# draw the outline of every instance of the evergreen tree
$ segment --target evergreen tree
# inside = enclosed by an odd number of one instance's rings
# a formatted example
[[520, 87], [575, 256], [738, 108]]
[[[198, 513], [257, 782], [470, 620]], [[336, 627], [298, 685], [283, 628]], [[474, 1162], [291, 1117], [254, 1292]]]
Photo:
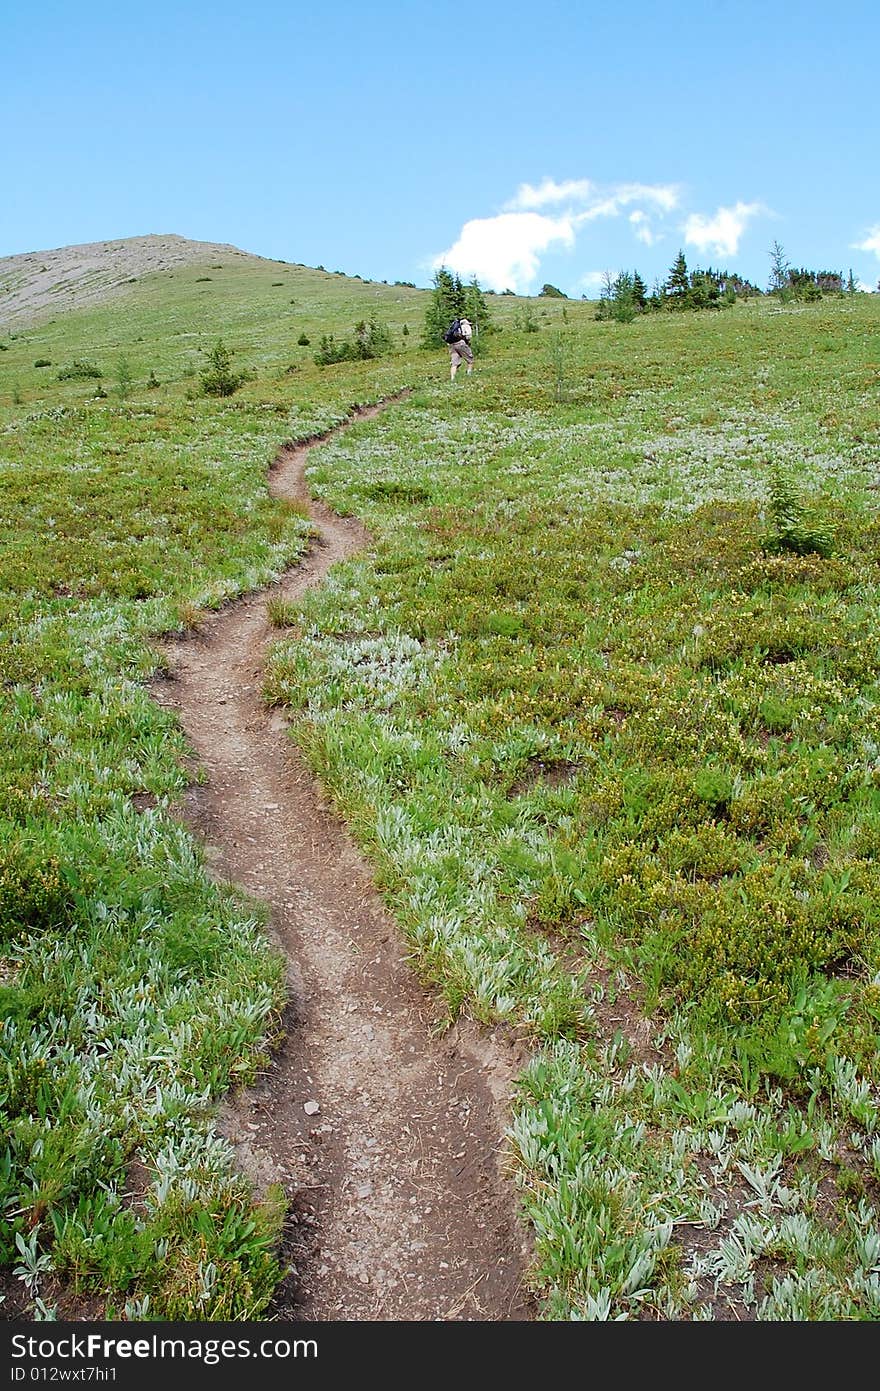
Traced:
[[823, 293], [833, 293], [842, 294], [844, 290], [844, 285], [842, 272], [826, 270], [821, 270], [816, 273], [816, 284]]
[[686, 299], [687, 307], [695, 309], [715, 308], [719, 306], [720, 293], [718, 279], [711, 273], [697, 269], [690, 275], [690, 284]]
[[476, 340], [492, 328], [491, 317], [483, 292], [475, 277], [465, 286], [458, 275], [454, 275], [445, 267], [441, 267], [434, 275], [432, 296], [426, 311], [421, 347], [434, 349], [443, 342], [443, 335], [454, 318], [468, 317], [474, 329], [473, 345], [476, 351]]
[[612, 317], [618, 322], [625, 323], [630, 322], [635, 318], [637, 311], [634, 299], [634, 278], [629, 272], [620, 272], [613, 283], [612, 290]]
[[492, 325], [490, 313], [482, 290], [475, 276], [464, 288], [463, 292], [464, 316], [470, 320], [474, 330], [474, 339], [478, 340], [480, 336], [492, 331]]
[[681, 308], [685, 306], [690, 285], [686, 260], [683, 252], [680, 248], [675, 261], [670, 269], [669, 275], [664, 288], [665, 299], [670, 308]]
[[790, 269], [783, 246], [775, 240], [769, 253], [771, 264], [771, 271], [768, 289], [770, 293], [775, 294], [781, 298], [787, 298], [790, 290]]
[[244, 382], [246, 374], [233, 372], [232, 367], [232, 354], [221, 338], [207, 354], [207, 365], [201, 374], [202, 393], [206, 395], [225, 396], [234, 394]]
[[647, 306], [648, 294], [646, 285], [638, 271], [633, 272], [632, 283], [632, 291], [633, 301], [639, 312], [643, 312]]
[[763, 293], [760, 288], [741, 276], [737, 272], [727, 277], [726, 291], [732, 289], [735, 297], [745, 299], [760, 295]]
[[324, 366], [343, 361], [367, 360], [381, 356], [393, 347], [390, 331], [377, 321], [374, 315], [369, 322], [362, 320], [355, 325], [353, 337], [337, 342], [333, 334], [322, 335], [318, 352], [314, 356], [315, 364]]
[[433, 281], [434, 288], [425, 316], [422, 344], [423, 348], [434, 349], [443, 341], [444, 333], [454, 318], [465, 316], [464, 290], [460, 278], [454, 275], [445, 267], [440, 267], [435, 274]]

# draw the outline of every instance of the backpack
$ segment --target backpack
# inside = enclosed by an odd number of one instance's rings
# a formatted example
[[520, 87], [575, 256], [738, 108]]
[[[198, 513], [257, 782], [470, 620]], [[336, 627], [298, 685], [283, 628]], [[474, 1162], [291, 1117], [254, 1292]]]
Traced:
[[460, 318], [455, 318], [449, 327], [443, 335], [444, 341], [450, 343], [456, 341], [462, 337]]

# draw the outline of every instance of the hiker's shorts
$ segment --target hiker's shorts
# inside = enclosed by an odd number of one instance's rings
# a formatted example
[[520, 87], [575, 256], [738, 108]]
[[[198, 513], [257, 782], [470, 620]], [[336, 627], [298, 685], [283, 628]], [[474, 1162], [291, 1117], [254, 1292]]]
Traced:
[[474, 360], [473, 351], [465, 339], [459, 339], [450, 344], [451, 364], [457, 366], [464, 362], [472, 364]]

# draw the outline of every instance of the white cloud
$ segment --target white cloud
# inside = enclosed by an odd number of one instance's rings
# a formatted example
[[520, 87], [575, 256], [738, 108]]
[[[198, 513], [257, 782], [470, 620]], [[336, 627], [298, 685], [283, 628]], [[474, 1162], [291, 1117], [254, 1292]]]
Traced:
[[854, 249], [869, 252], [873, 252], [880, 260], [880, 223], [870, 229], [868, 235], [864, 241], [851, 244]]
[[738, 250], [740, 240], [751, 218], [766, 211], [761, 204], [737, 202], [733, 207], [719, 207], [712, 218], [696, 212], [687, 218], [684, 228], [684, 236], [687, 244], [695, 246], [702, 252], [711, 252], [719, 256], [735, 255]]
[[592, 290], [600, 290], [605, 286], [607, 276], [613, 281], [616, 276], [617, 272], [611, 272], [605, 271], [593, 270], [584, 274], [580, 279], [579, 283], [583, 290], [587, 291]]
[[648, 247], [653, 246], [659, 239], [653, 230], [646, 214], [638, 209], [629, 214], [629, 222], [633, 227], [636, 238]]
[[509, 289], [525, 293], [537, 275], [541, 254], [557, 243], [571, 247], [574, 242], [573, 220], [570, 215], [552, 218], [532, 212], [511, 213], [507, 212], [491, 218], [473, 219], [465, 223], [456, 242], [430, 262], [434, 270], [444, 265], [464, 278], [475, 276], [483, 286], [497, 290]]
[[670, 212], [678, 205], [679, 193], [676, 185], [648, 185], [636, 183], [613, 185], [601, 188], [589, 180], [570, 180], [559, 182], [547, 177], [537, 186], [526, 183], [520, 185], [515, 196], [506, 206], [507, 210], [518, 211], [563, 204], [568, 205], [579, 220], [591, 220], [597, 217], [618, 215], [622, 208], [636, 202], [646, 203], [661, 212]]
[[515, 196], [505, 207], [509, 210], [532, 210], [552, 204], [567, 202], [584, 203], [589, 197], [594, 187], [590, 180], [570, 180], [558, 183], [547, 176], [538, 187], [525, 183], [520, 185]]
[[[537, 278], [543, 254], [553, 247], [573, 248], [579, 230], [596, 219], [620, 216], [623, 210], [638, 203], [649, 209], [654, 217], [662, 217], [678, 206], [679, 196], [677, 186], [631, 183], [600, 187], [585, 179], [557, 181], [547, 176], [538, 184], [521, 183], [514, 197], [497, 216], [466, 221], [455, 243], [430, 261], [432, 270], [444, 265], [464, 278], [476, 277], [484, 287], [499, 290], [509, 288], [526, 294]], [[636, 207], [631, 215], [638, 239], [650, 246], [657, 237], [643, 209]], [[557, 207], [556, 216], [537, 210]]]
[[679, 192], [675, 185], [647, 185], [635, 183], [619, 185], [610, 190], [605, 199], [598, 206], [602, 213], [616, 215], [622, 207], [627, 206], [635, 202], [647, 203], [663, 214], [670, 212], [678, 206]]

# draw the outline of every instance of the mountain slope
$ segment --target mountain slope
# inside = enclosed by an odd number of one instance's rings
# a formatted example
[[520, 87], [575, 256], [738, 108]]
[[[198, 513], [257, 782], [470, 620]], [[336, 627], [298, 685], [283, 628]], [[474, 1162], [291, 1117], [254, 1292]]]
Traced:
[[82, 244], [0, 258], [0, 323], [7, 324], [33, 319], [49, 311], [58, 312], [97, 303], [110, 297], [123, 285], [150, 273], [168, 270], [177, 265], [235, 261], [258, 263], [265, 259], [230, 245], [190, 240], [175, 234], [154, 235]]

